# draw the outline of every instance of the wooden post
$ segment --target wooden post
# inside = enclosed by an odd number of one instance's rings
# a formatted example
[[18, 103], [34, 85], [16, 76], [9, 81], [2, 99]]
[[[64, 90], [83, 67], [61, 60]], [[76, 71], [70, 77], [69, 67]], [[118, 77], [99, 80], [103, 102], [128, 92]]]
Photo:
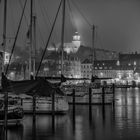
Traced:
[[92, 117], [92, 90], [90, 86], [89, 91], [89, 118], [91, 121]]
[[33, 98], [33, 116], [37, 115], [36, 114], [36, 95], [34, 93]]
[[73, 130], [75, 130], [75, 89], [73, 89], [73, 95], [72, 93], [73, 97]]
[[105, 87], [103, 85], [102, 90], [102, 104], [104, 107], [105, 101]]
[[33, 140], [36, 140], [36, 115], [33, 115], [32, 126], [32, 136]]
[[55, 114], [55, 94], [53, 92], [52, 97], [52, 114]]
[[103, 86], [102, 89], [102, 113], [103, 121], [103, 125], [105, 122], [105, 86]]
[[52, 132], [55, 133], [55, 91], [52, 95]]
[[73, 112], [75, 115], [75, 89], [73, 89]]
[[7, 131], [7, 129], [8, 128], [4, 129], [4, 140], [8, 140]]
[[115, 105], [115, 84], [112, 85], [113, 98], [113, 109]]
[[23, 99], [21, 97], [21, 106], [23, 106]]
[[8, 110], [8, 92], [4, 92], [5, 96], [4, 94], [4, 128], [7, 129], [7, 124], [8, 116], [7, 118]]

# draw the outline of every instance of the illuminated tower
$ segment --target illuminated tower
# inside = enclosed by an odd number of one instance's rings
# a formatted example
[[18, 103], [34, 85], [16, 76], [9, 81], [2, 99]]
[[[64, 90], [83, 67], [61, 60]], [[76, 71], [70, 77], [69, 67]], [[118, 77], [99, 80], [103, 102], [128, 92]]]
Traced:
[[81, 44], [80, 38], [80, 34], [79, 36], [78, 32], [75, 32], [75, 35], [73, 37], [73, 41], [72, 42], [74, 45], [73, 51], [76, 52], [79, 48]]

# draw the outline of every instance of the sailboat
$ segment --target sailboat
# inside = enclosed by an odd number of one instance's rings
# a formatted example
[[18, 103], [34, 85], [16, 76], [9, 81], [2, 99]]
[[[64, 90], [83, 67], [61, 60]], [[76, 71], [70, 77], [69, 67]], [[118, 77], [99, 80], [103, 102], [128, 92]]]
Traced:
[[[64, 94], [60, 89], [60, 88], [50, 83], [46, 80], [43, 78], [41, 78], [35, 77], [35, 60], [31, 60], [30, 58], [30, 70], [29, 75], [32, 72], [34, 76], [30, 76], [33, 77], [29, 80], [18, 81], [14, 81], [8, 80], [5, 76], [5, 80], [7, 84], [7, 88], [6, 88], [8, 92], [13, 92], [11, 93], [16, 94], [21, 98], [21, 102], [24, 112], [25, 113], [34, 113], [32, 112], [41, 113], [52, 113], [52, 111], [56, 113], [65, 113], [69, 110], [69, 106]], [[35, 34], [32, 33], [34, 33], [33, 30], [34, 29], [32, 25], [35, 25], [35, 20], [31, 20], [30, 23], [30, 34], [31, 43], [30, 41], [31, 49], [33, 49], [33, 45], [35, 45], [36, 44], [32, 41], [35, 41]], [[35, 19], [32, 14], [33, 14], [33, 8], [31, 8], [31, 15], [31, 19]], [[31, 0], [31, 7], [35, 4], [34, 3], [33, 0]], [[55, 96], [54, 101], [53, 103], [52, 98], [52, 97]], [[54, 110], [52, 110], [53, 106], [54, 104]], [[32, 68], [32, 61], [33, 63], [33, 69]], [[32, 58], [32, 56], [29, 57]], [[23, 95], [24, 93], [24, 97]], [[27, 96], [28, 94], [28, 98]], [[32, 50], [31, 51], [32, 53]]]
[[[12, 93], [14, 97], [16, 95], [21, 98], [21, 104], [23, 108], [24, 113], [33, 113], [34, 111], [37, 113], [52, 113], [52, 111], [56, 113], [65, 113], [69, 110], [69, 106], [64, 94], [60, 89], [60, 88], [50, 83], [46, 80], [43, 78], [31, 78], [30, 80], [14, 81], [7, 79], [7, 78], [4, 74], [2, 78], [2, 83], [6, 83], [4, 85], [5, 92], [8, 93]], [[54, 101], [54, 110], [52, 110], [53, 104], [52, 97], [55, 96]], [[33, 99], [35, 96], [35, 104]], [[22, 95], [24, 94], [25, 96]], [[27, 97], [28, 94], [28, 99]]]
[[6, 73], [4, 73], [4, 67], [5, 57], [6, 41], [6, 19], [7, 13], [6, 15], [7, 11], [7, 0], [5, 0], [4, 3], [4, 16], [3, 37], [3, 46], [2, 63], [2, 67], [1, 84], [2, 88], [1, 93], [5, 96], [0, 98], [0, 125], [4, 125], [6, 129], [7, 125], [12, 125], [19, 124], [21, 121], [24, 115], [22, 106], [19, 103], [18, 105], [18, 101], [11, 99], [13, 98], [9, 99], [8, 96], [8, 92], [6, 90], [6, 84], [4, 80], [3, 82], [4, 75], [6, 75]]
[[[8, 105], [7, 120], [7, 124], [9, 125], [13, 125], [17, 124], [16, 125], [20, 124], [23, 118], [24, 114], [22, 106], [19, 104], [18, 100], [10, 99], [8, 99]], [[0, 125], [3, 125], [4, 123], [4, 116], [5, 118], [4, 109], [4, 99], [0, 99]]]

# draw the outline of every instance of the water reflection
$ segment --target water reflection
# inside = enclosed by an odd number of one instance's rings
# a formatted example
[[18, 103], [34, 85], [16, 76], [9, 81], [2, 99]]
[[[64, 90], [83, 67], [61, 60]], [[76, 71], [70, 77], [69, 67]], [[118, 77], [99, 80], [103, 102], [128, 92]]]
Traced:
[[[111, 105], [101, 106], [94, 105], [91, 112], [89, 112], [89, 106], [81, 105], [77, 105], [75, 108], [75, 112], [73, 116], [72, 105], [68, 114], [63, 116], [55, 116], [53, 119], [51, 115], [38, 115], [34, 118], [30, 115], [26, 115], [23, 120], [22, 125], [13, 127], [8, 127], [7, 132], [8, 133], [7, 138], [9, 140], [65, 140], [86, 140], [86, 139], [90, 140], [94, 139], [95, 140], [117, 140], [121, 139], [126, 140], [130, 139], [131, 140], [135, 139], [136, 140], [140, 138], [140, 89], [116, 89], [116, 101], [114, 110]], [[0, 128], [0, 131], [2, 135], [2, 128]], [[0, 135], [0, 139], [5, 139]], [[52, 122], [54, 118], [54, 124]]]

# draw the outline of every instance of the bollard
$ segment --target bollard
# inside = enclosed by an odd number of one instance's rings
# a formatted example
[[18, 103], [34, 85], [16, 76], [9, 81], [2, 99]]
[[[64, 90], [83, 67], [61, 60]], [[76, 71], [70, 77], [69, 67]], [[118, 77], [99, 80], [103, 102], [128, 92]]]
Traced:
[[89, 88], [89, 118], [91, 121], [92, 117], [92, 90], [93, 89]]

